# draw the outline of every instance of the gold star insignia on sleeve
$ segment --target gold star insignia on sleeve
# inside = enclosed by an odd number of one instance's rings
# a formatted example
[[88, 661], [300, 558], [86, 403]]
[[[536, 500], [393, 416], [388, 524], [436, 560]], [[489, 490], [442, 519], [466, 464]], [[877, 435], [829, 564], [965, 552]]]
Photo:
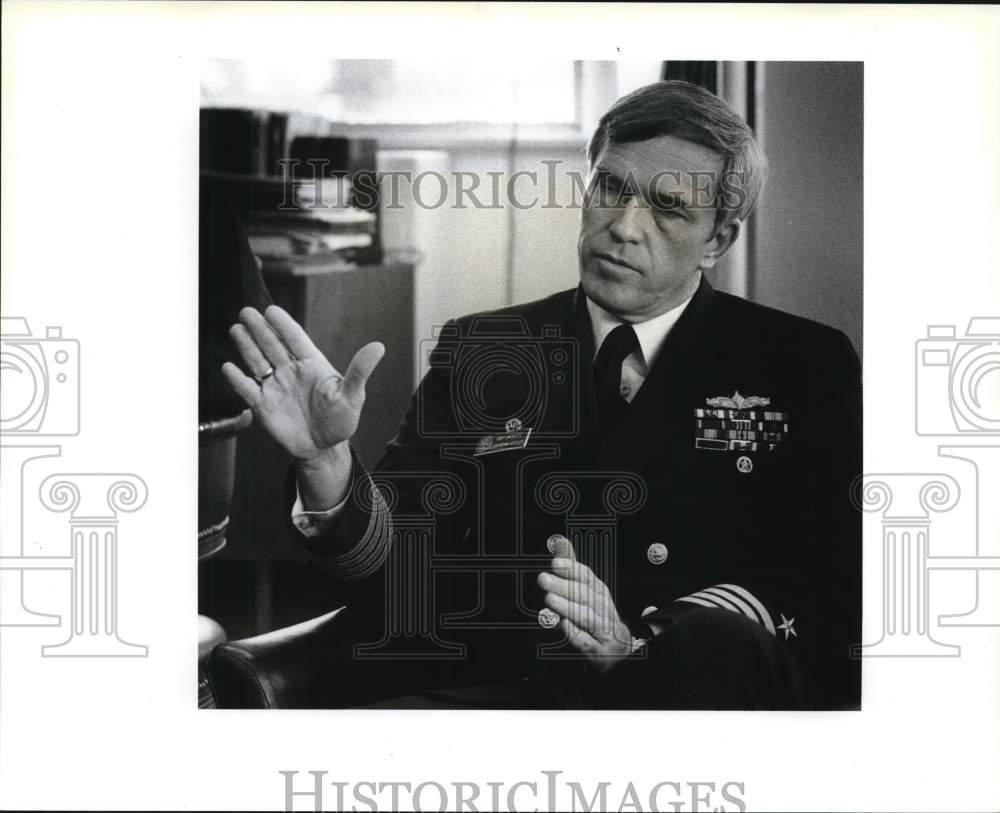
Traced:
[[789, 636], [797, 637], [797, 633], [794, 628], [795, 618], [788, 619], [784, 615], [779, 613], [782, 620], [782, 623], [778, 625], [777, 629], [784, 631], [786, 642], [789, 638]]

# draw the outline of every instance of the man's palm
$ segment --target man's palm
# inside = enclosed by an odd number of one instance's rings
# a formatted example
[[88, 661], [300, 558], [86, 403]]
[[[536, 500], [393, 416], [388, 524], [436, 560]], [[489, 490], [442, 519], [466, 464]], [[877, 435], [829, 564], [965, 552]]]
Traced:
[[233, 326], [230, 333], [245, 362], [257, 380], [247, 377], [233, 364], [224, 365], [223, 372], [228, 381], [253, 410], [255, 416], [274, 439], [290, 454], [299, 460], [307, 460], [352, 437], [357, 428], [365, 398], [365, 383], [384, 353], [384, 347], [377, 342], [366, 345], [355, 354], [345, 375], [341, 376], [311, 341], [300, 326], [282, 309], [271, 305], [263, 316], [253, 309], [245, 308], [240, 315], [240, 324]]
[[293, 361], [276, 369], [274, 374], [262, 382], [260, 399], [255, 412], [263, 426], [282, 447], [299, 460], [315, 457], [319, 452], [353, 436], [359, 420], [361, 403], [353, 403], [344, 390], [343, 379], [324, 357], [317, 357]]

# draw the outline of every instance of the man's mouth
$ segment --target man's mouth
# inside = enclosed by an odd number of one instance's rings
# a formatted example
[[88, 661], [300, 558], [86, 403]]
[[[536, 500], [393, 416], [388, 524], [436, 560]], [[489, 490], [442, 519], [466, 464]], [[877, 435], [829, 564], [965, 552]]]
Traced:
[[608, 253], [602, 252], [593, 252], [593, 256], [611, 266], [617, 268], [639, 273], [636, 268], [620, 258]]

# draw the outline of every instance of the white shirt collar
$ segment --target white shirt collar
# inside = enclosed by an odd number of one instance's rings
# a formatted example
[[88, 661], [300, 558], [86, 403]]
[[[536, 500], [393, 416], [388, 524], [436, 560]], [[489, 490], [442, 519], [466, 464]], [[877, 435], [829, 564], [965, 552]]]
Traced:
[[[647, 372], [652, 368], [667, 336], [693, 297], [693, 295], [671, 310], [643, 322], [633, 324]], [[588, 297], [586, 303], [593, 331], [595, 355], [606, 337], [615, 328], [625, 322], [608, 312], [595, 303]]]

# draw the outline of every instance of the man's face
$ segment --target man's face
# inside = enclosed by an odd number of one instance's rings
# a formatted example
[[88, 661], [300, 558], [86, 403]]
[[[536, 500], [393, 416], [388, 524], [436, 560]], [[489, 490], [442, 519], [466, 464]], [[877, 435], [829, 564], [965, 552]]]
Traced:
[[589, 202], [583, 209], [578, 244], [581, 280], [586, 295], [608, 311], [627, 321], [642, 321], [670, 310], [688, 298], [698, 286], [700, 270], [710, 268], [734, 241], [738, 228], [734, 223], [715, 233], [714, 195], [724, 164], [722, 156], [706, 147], [665, 134], [645, 141], [622, 144], [609, 143], [598, 156], [588, 181]]

